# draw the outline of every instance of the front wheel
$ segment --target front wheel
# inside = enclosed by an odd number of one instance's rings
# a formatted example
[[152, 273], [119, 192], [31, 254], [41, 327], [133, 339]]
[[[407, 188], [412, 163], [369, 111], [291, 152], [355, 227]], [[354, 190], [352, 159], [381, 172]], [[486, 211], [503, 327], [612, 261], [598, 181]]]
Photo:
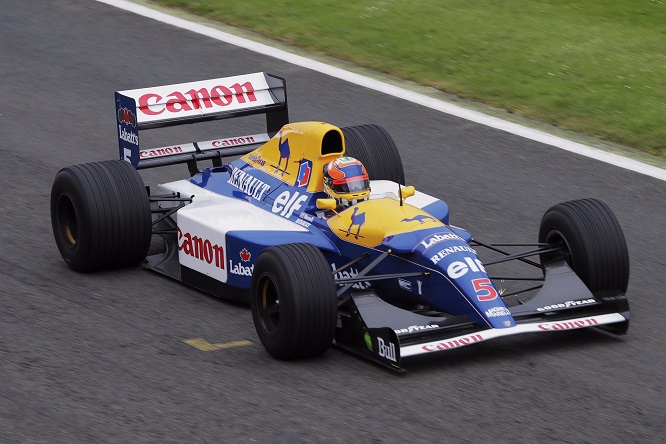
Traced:
[[564, 258], [573, 270], [592, 292], [605, 291], [619, 291], [626, 294], [629, 278], [629, 260], [626, 242], [619, 222], [609, 207], [602, 201], [595, 199], [583, 199], [558, 204], [547, 210], [542, 219], [539, 232], [539, 242], [558, 247], [558, 251], [541, 254], [542, 264]]
[[259, 256], [254, 269], [251, 287], [251, 305], [253, 320], [258, 336], [268, 353], [274, 357], [283, 360], [318, 356], [324, 353], [331, 345], [334, 338], [337, 321], [337, 300], [333, 276], [329, 265], [321, 251], [310, 244], [287, 244], [267, 248]]

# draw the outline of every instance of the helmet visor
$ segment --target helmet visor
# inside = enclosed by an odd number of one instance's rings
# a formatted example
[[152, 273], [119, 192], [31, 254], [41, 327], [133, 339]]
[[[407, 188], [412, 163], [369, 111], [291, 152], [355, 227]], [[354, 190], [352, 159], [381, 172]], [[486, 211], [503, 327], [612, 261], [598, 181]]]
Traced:
[[335, 192], [340, 194], [355, 193], [366, 191], [370, 189], [370, 184], [367, 175], [348, 178], [333, 180], [331, 185], [331, 189]]

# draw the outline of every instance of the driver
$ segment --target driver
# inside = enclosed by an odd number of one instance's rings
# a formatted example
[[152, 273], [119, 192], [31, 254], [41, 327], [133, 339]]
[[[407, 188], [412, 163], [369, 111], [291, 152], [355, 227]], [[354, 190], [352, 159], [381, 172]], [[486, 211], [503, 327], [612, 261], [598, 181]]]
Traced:
[[369, 177], [365, 168], [360, 161], [352, 157], [340, 157], [330, 162], [324, 166], [324, 190], [330, 198], [335, 199], [339, 207], [343, 209], [369, 198], [370, 194], [370, 186]]

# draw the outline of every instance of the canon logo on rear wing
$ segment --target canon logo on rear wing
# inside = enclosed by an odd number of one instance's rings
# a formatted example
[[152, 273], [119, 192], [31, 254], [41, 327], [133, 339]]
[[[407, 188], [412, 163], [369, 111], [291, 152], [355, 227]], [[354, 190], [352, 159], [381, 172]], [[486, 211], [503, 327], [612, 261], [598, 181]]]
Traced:
[[246, 136], [218, 139], [193, 143], [141, 150], [140, 153], [140, 159], [145, 159], [172, 156], [175, 155], [209, 151], [219, 149], [265, 143], [270, 139], [268, 133], [262, 133]]
[[150, 149], [142, 150], [140, 152], [140, 159], [144, 159], [162, 157], [175, 155], [180, 154], [197, 152], [193, 143], [188, 143], [188, 144]]
[[162, 121], [185, 119], [240, 110], [244, 109], [274, 105], [278, 102], [270, 92], [270, 87], [264, 73], [256, 73], [247, 75], [154, 87], [123, 91], [117, 93], [123, 96], [134, 99], [136, 105], [138, 124]]
[[[289, 122], [285, 79], [274, 75], [260, 72], [251, 74], [193, 82], [115, 92], [115, 97], [118, 126], [118, 143], [120, 159], [128, 161], [136, 168], [146, 168], [214, 158], [216, 149], [226, 148], [225, 156], [242, 155], [252, 151], [253, 145], [268, 141], [267, 134], [230, 138], [140, 150], [139, 131], [197, 122], [234, 118], [259, 114], [266, 115], [266, 133], [274, 133]], [[146, 161], [139, 167], [140, 160]], [[189, 164], [192, 169], [197, 165]]]
[[256, 102], [255, 89], [251, 82], [246, 82], [242, 84], [236, 83], [227, 87], [223, 85], [216, 85], [209, 89], [205, 87], [183, 91], [172, 91], [165, 97], [155, 93], [147, 93], [140, 96], [137, 102], [138, 106], [138, 111], [146, 115], [155, 116], [159, 115], [166, 111], [170, 113], [177, 113], [201, 109], [222, 108], [226, 107], [232, 104], [235, 99], [238, 104], [243, 104], [247, 102]]

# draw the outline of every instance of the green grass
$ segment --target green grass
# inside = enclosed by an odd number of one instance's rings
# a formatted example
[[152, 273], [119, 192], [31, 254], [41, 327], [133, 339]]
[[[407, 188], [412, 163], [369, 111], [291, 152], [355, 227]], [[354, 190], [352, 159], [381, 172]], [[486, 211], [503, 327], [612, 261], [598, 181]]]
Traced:
[[163, 5], [172, 6], [318, 53], [350, 61], [358, 65], [406, 79], [570, 130], [639, 149], [666, 158], [666, 0], [505, 0], [501, 1], [471, 0], [156, 0]]

